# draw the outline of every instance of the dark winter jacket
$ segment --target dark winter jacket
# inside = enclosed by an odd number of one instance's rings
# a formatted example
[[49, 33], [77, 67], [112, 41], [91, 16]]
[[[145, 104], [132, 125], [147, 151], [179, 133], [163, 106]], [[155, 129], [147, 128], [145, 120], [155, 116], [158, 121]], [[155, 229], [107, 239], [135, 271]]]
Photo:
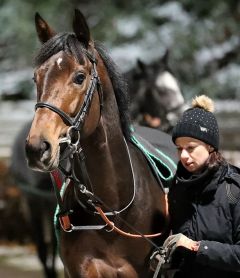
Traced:
[[[191, 255], [186, 252], [176, 252], [176, 260], [180, 266], [180, 271], [173, 277], [196, 278], [227, 278], [240, 277], [240, 200], [240, 174], [236, 173], [234, 167], [224, 162], [221, 166], [216, 167], [212, 169], [207, 169], [197, 176], [190, 175], [183, 167], [180, 163], [172, 186], [169, 193], [169, 209], [173, 234], [182, 233], [188, 237], [196, 241], [201, 241], [199, 249], [196, 255], [190, 252]], [[227, 194], [226, 185], [228, 183], [234, 196], [231, 201]]]

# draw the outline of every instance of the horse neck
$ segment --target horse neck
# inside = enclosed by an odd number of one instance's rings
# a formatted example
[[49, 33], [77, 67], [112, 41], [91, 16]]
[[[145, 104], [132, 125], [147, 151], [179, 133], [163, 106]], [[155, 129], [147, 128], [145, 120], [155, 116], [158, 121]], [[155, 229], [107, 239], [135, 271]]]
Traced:
[[104, 105], [101, 118], [98, 127], [92, 135], [82, 141], [82, 145], [86, 156], [86, 162], [87, 170], [93, 186], [94, 193], [98, 196], [112, 208], [116, 210], [126, 205], [131, 199], [133, 191], [133, 176], [130, 159], [128, 151], [128, 147], [123, 135], [118, 114], [118, 109], [114, 94], [113, 92], [108, 92], [107, 96], [104, 100]]

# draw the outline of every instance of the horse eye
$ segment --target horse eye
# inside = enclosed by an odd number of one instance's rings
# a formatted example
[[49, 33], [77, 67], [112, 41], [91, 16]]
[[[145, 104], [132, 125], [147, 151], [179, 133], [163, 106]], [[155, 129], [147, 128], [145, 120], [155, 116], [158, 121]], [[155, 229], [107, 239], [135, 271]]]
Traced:
[[32, 79], [35, 84], [36, 82], [36, 77], [34, 76], [33, 75]]
[[83, 80], [84, 82], [85, 76], [83, 73], [77, 73], [74, 78], [73, 81], [74, 83], [78, 84], [82, 84]]

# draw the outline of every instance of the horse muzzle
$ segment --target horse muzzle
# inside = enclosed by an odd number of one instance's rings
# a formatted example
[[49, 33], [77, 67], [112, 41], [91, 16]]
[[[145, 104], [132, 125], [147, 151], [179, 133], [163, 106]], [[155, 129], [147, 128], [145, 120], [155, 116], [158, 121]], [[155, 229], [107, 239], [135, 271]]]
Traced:
[[45, 171], [51, 171], [57, 168], [59, 163], [59, 150], [60, 148], [58, 147], [54, 150], [51, 144], [46, 140], [40, 139], [33, 137], [31, 138], [27, 138], [25, 147], [26, 155], [28, 163], [28, 166], [34, 170], [47, 172]]

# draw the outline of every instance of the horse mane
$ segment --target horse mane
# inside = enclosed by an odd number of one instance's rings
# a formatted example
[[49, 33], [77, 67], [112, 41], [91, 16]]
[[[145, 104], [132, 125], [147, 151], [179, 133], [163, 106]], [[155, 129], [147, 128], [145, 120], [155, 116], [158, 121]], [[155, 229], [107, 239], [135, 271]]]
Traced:
[[118, 68], [116, 64], [110, 56], [107, 51], [104, 47], [100, 42], [95, 42], [95, 47], [99, 54], [103, 60], [105, 66], [106, 66], [110, 79], [112, 83], [119, 111], [121, 124], [124, 135], [129, 141], [131, 136], [131, 131], [130, 127], [131, 125], [129, 107], [129, 102], [128, 89], [126, 80], [123, 75]]
[[[130, 141], [131, 132], [130, 125], [131, 127], [129, 108], [129, 101], [127, 88], [127, 84], [123, 76], [119, 71], [117, 66], [101, 43], [95, 41], [95, 47], [102, 59], [107, 69], [110, 79], [112, 83], [118, 107], [119, 111], [121, 125], [123, 133], [126, 139]], [[86, 50], [82, 44], [78, 41], [74, 33], [59, 33], [43, 44], [35, 58], [35, 66], [39, 66], [51, 57], [61, 51], [74, 56], [79, 62], [79, 63], [83, 62], [83, 54]]]

